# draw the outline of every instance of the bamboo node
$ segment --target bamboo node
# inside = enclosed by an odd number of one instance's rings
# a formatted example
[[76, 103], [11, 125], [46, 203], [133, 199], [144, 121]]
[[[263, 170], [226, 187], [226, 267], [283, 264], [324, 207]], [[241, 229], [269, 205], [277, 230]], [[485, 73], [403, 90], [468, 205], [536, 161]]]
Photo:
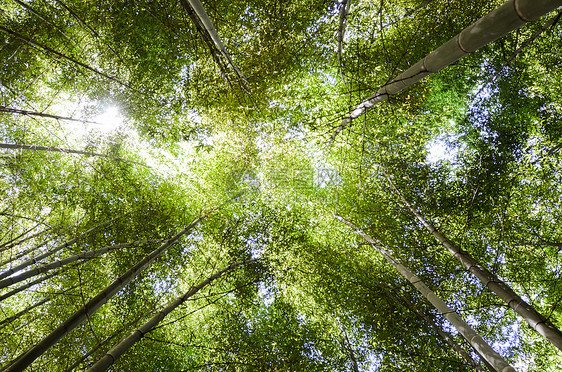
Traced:
[[433, 72], [431, 71], [427, 68], [426, 63], [427, 56], [422, 59], [422, 67], [423, 71], [429, 72]]
[[471, 53], [470, 51], [464, 48], [461, 42], [461, 36], [463, 32], [462, 30], [457, 36], [457, 44], [460, 50], [467, 54]]
[[518, 4], [519, 2], [518, 0], [514, 0], [514, 10], [519, 18], [525, 22], [530, 22], [533, 20], [528, 18], [527, 18], [521, 11]]

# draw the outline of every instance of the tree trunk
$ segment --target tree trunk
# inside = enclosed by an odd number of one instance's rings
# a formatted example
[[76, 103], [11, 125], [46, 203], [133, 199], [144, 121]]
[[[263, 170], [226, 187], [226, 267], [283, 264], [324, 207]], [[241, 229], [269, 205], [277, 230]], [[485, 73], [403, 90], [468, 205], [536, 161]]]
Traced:
[[[2, 211], [0, 212], [0, 216], [4, 216], [12, 218], [16, 218], [23, 219], [41, 224], [47, 226], [48, 228], [52, 228], [51, 226], [47, 224], [44, 220], [40, 220], [22, 215], [7, 213], [6, 211], [11, 208], [9, 206]], [[45, 217], [40, 217], [43, 218]]]
[[18, 253], [14, 256], [0, 263], [0, 267], [4, 267], [12, 262], [17, 260], [21, 258], [26, 255], [34, 252], [51, 241], [55, 239], [55, 237], [52, 237], [47, 240], [43, 242], [24, 251], [22, 251]]
[[[74, 11], [62, 1], [60, 0], [55, 0], [58, 4], [62, 6], [67, 12], [94, 35], [96, 39], [100, 40], [102, 39], [99, 33], [97, 32], [85, 22], [86, 21], [79, 16], [78, 16], [75, 11]], [[123, 65], [127, 65], [126, 64], [123, 59], [111, 46], [106, 43], [103, 44], [111, 51]]]
[[213, 41], [211, 37], [206, 30], [200, 19], [188, 1], [189, 0], [179, 0], [183, 8], [184, 8], [201, 37], [204, 42], [209, 50], [213, 59], [219, 68], [221, 74], [230, 86], [230, 80], [228, 79], [226, 67], [225, 66], [220, 58], [221, 53], [217, 48]]
[[562, 350], [562, 332], [544, 317], [531, 305], [526, 302], [518, 295], [504, 282], [482, 265], [467, 252], [461, 249], [456, 245], [444, 236], [431, 224], [424, 219], [421, 215], [405, 198], [398, 188], [391, 181], [387, 176], [387, 179], [409, 210], [440, 243], [469, 271], [477, 277], [484, 286], [488, 288], [499, 297], [518, 314], [535, 330], [560, 350]]
[[242, 265], [256, 260], [249, 260], [247, 261], [234, 263], [215, 273], [192, 288], [182, 296], [178, 298], [162, 310], [120, 342], [110, 350], [90, 368], [86, 372], [96, 372], [105, 371], [121, 356], [130, 348], [163, 320], [168, 314], [186, 301], [200, 290], [224, 274]]
[[455, 36], [379, 89], [371, 96], [356, 107], [342, 122], [331, 137], [331, 141], [354, 120], [379, 103], [409, 87], [425, 77], [436, 72], [497, 39], [513, 30], [518, 28], [528, 22], [532, 21], [562, 5], [562, 0], [509, 0], [502, 5], [463, 30]]
[[102, 224], [96, 226], [79, 235], [67, 242], [53, 249], [27, 261], [15, 267], [0, 273], [0, 279], [3, 279], [11, 275], [16, 272], [21, 270], [33, 264], [38, 263], [38, 261], [50, 256], [55, 253], [73, 244], [80, 239], [88, 235], [94, 231], [109, 224], [114, 221], [122, 217], [116, 217]]
[[345, 31], [345, 27], [351, 4], [351, 0], [343, 0], [340, 6], [339, 22], [338, 35], [338, 49], [337, 53], [339, 68], [342, 69], [342, 54], [343, 42]]
[[76, 45], [76, 44], [69, 36], [65, 34], [63, 30], [47, 19], [47, 17], [36, 10], [29, 5], [20, 0], [14, 0], [14, 1], [41, 20], [54, 28], [63, 36], [69, 41], [73, 44]]
[[394, 259], [390, 253], [382, 247], [372, 238], [366, 234], [361, 230], [340, 216], [336, 215], [334, 217], [350, 227], [374, 248], [410, 282], [459, 332], [474, 348], [484, 358], [499, 372], [515, 372], [515, 369], [506, 362], [503, 357], [494, 351], [479, 334], [475, 331], [453, 310], [442, 300], [438, 297], [415, 275], [405, 266]]
[[79, 260], [87, 260], [101, 255], [113, 250], [120, 249], [132, 246], [138, 246], [150, 243], [160, 242], [162, 241], [150, 241], [137, 241], [129, 243], [125, 243], [106, 247], [98, 250], [85, 252], [48, 264], [27, 271], [15, 276], [0, 280], [0, 289], [22, 281], [27, 279], [47, 272], [54, 269], [61, 267]]
[[195, 219], [192, 223], [136, 264], [126, 272], [99, 293], [41, 341], [24, 353], [19, 356], [5, 371], [22, 371], [46, 351], [75, 328], [82, 323], [121, 290], [139, 274], [164, 253], [184, 235], [190, 231], [200, 221], [207, 216], [206, 214]]
[[55, 147], [49, 147], [33, 145], [15, 144], [0, 143], [0, 148], [5, 149], [11, 149], [16, 150], [20, 149], [25, 150], [41, 151], [52, 152], [57, 152], [77, 154], [110, 158], [108, 155], [99, 153], [89, 152], [79, 150], [67, 149]]
[[338, 317], [337, 319], [339, 327], [343, 337], [342, 343], [344, 348], [349, 356], [350, 360], [351, 360], [352, 368], [353, 372], [359, 372], [359, 368], [356, 357], [351, 344], [348, 337], [347, 333], [345, 330], [344, 325], [343, 325]]
[[238, 68], [233, 62], [214, 26], [203, 6], [199, 0], [187, 0], [192, 8], [194, 10], [201, 22], [201, 23], [213, 41], [220, 52], [232, 67], [238, 77], [245, 81], [246, 81], [245, 77]]
[[[122, 330], [139, 322], [142, 317], [141, 317], [124, 325], [121, 329], [116, 330], [102, 341], [96, 344], [96, 346], [91, 349], [85, 354], [73, 363], [70, 367], [66, 368], [64, 372], [72, 372], [76, 370], [79, 365], [91, 355], [106, 344], [112, 339], [116, 337]], [[147, 315], [149, 314], [144, 314]]]

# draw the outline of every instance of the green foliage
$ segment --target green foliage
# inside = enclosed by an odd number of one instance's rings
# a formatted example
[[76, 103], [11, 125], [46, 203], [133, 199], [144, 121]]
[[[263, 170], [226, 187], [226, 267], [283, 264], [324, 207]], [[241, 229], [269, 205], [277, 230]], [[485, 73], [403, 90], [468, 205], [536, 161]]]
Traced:
[[[43, 338], [101, 290], [201, 215], [205, 218], [115, 296], [33, 363], [32, 370], [86, 369], [125, 336], [192, 287], [233, 262], [247, 262], [208, 285], [175, 310], [113, 365], [111, 370], [322, 371], [367, 370], [384, 371], [468, 371], [472, 368], [443, 340], [428, 318], [466, 349], [467, 345], [453, 328], [375, 251], [334, 218], [334, 213], [344, 216], [377, 240], [459, 313], [514, 365], [528, 371], [555, 371], [561, 362], [560, 351], [531, 330], [445, 251], [408, 210], [389, 181], [441, 232], [499, 276], [557, 326], [562, 327], [561, 202], [561, 31], [556, 23], [543, 31], [548, 15], [476, 52], [372, 109], [339, 134], [333, 142], [328, 140], [352, 109], [381, 86], [498, 5], [500, 1], [351, 1], [340, 61], [336, 55], [341, 3], [326, 1], [236, 0], [203, 2], [205, 8], [230, 56], [247, 80], [243, 81], [204, 41], [180, 1], [7, 0], [0, 8], [0, 142], [93, 152], [103, 156], [0, 148], [0, 273], [61, 246], [28, 268], [117, 244], [140, 242], [88, 260], [79, 260], [0, 291], [0, 366], [4, 367]], [[107, 134], [97, 129], [108, 107], [117, 107], [124, 119], [120, 129]], [[450, 157], [434, 160], [436, 144], [448, 148]]]

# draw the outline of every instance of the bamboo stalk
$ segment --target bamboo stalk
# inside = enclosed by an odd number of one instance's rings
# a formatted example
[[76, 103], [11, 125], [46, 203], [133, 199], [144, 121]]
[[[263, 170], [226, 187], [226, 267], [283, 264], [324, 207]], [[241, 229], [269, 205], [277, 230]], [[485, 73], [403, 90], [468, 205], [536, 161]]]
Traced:
[[209, 50], [213, 59], [219, 68], [222, 77], [226, 80], [229, 85], [231, 85], [230, 81], [228, 77], [226, 68], [222, 61], [220, 57], [221, 55], [214, 42], [202, 23], [200, 19], [195, 11], [190, 4], [188, 0], [179, 0], [182, 6], [190, 18], [201, 37], [204, 42]]
[[86, 372], [96, 372], [105, 371], [120, 357], [137, 342], [153, 329], [156, 326], [171, 312], [186, 301], [200, 290], [224, 274], [240, 266], [256, 260], [248, 260], [241, 262], [236, 262], [222, 269], [191, 288], [188, 292], [178, 298], [163, 309], [125, 338], [110, 350], [91, 367]]
[[8, 366], [5, 372], [12, 371], [22, 371], [57, 342], [82, 323], [134, 279], [145, 269], [183, 236], [202, 220], [206, 215], [197, 218], [185, 228], [137, 263], [109, 285], [79, 309], [41, 341], [22, 354]]
[[438, 241], [470, 272], [476, 276], [484, 286], [488, 288], [500, 298], [527, 322], [531, 328], [535, 330], [557, 348], [562, 351], [562, 332], [537, 311], [534, 307], [522, 299], [510, 286], [488, 270], [467, 252], [461, 249], [438, 231], [432, 224], [425, 220], [422, 216], [403, 195], [397, 187], [391, 181], [387, 176], [388, 181], [394, 189], [409, 210]]
[[245, 81], [246, 81], [244, 76], [232, 60], [216, 30], [205, 9], [201, 2], [198, 0], [187, 0], [199, 18], [203, 26], [221, 53], [226, 59], [232, 67], [238, 77]]
[[22, 251], [21, 251], [12, 257], [0, 263], [0, 267], [4, 267], [12, 262], [17, 260], [28, 254], [35, 252], [37, 250], [51, 241], [55, 239], [55, 237], [54, 236], [26, 250]]
[[354, 120], [368, 111], [374, 106], [384, 101], [391, 95], [395, 95], [416, 83], [425, 77], [437, 72], [450, 64], [492, 42], [504, 35], [532, 21], [562, 5], [562, 0], [508, 0], [502, 5], [463, 30], [385, 85], [381, 87], [372, 95], [357, 106], [342, 122], [331, 137], [331, 141]]
[[17, 266], [0, 273], [0, 280], [10, 276], [14, 273], [23, 269], [65, 248], [73, 244], [80, 239], [88, 235], [94, 231], [109, 224], [114, 221], [121, 217], [121, 216], [112, 219], [104, 223], [97, 225], [83, 233], [66, 242], [51, 250], [29, 260], [28, 260]]
[[18, 149], [36, 151], [54, 152], [58, 152], [68, 154], [76, 154], [88, 156], [92, 156], [101, 157], [115, 161], [120, 161], [122, 162], [140, 165], [146, 167], [146, 165], [133, 161], [123, 159], [104, 154], [92, 152], [62, 148], [54, 147], [49, 147], [34, 145], [14, 144], [0, 143], [0, 148], [9, 149]]
[[342, 69], [342, 54], [343, 42], [345, 31], [347, 21], [347, 17], [349, 13], [351, 5], [351, 0], [343, 0], [340, 6], [339, 21], [338, 36], [337, 41], [338, 45], [337, 46], [338, 48], [337, 53], [339, 68]]
[[467, 362], [476, 371], [481, 371], [483, 370], [479, 363], [475, 360], [446, 332], [428, 315], [421, 310], [413, 303], [403, 295], [393, 293], [384, 285], [377, 283], [376, 285], [390, 298], [399, 304], [414, 312], [417, 316], [427, 322], [436, 333], [450, 345], [453, 350]]
[[110, 251], [124, 248], [132, 246], [139, 246], [145, 244], [152, 243], [158, 241], [150, 241], [146, 240], [144, 241], [137, 241], [129, 243], [124, 243], [110, 246], [97, 250], [85, 252], [48, 264], [43, 265], [37, 268], [26, 271], [16, 276], [9, 277], [0, 281], [0, 289], [20, 282], [27, 279], [47, 272], [54, 269], [61, 267], [79, 260], [87, 260], [101, 255]]
[[164, 253], [184, 235], [210, 214], [222, 208], [229, 203], [240, 197], [245, 191], [244, 190], [239, 192], [229, 199], [217, 207], [211, 209], [197, 218], [181, 231], [132, 267], [79, 309], [48, 335], [28, 350], [15, 359], [9, 366], [4, 369], [4, 372], [13, 371], [22, 371], [31, 364], [46, 351], [83, 322], [114, 296], [129, 283], [136, 278], [139, 274]]
[[334, 217], [351, 228], [375, 249], [393, 266], [450, 322], [483, 358], [499, 372], [515, 372], [515, 369], [506, 362], [480, 335], [440, 298], [423, 283], [419, 277], [418, 277], [404, 265], [394, 259], [392, 255], [377, 242], [372, 238], [350, 222], [340, 216], [336, 215]]
[[49, 301], [50, 301], [50, 298], [46, 298], [42, 300], [11, 316], [1, 321], [0, 322], [0, 326], [2, 326], [5, 324], [11, 323], [13, 321], [17, 319], [21, 316], [29, 312], [35, 308], [40, 306]]
[[142, 317], [137, 319], [129, 322], [120, 329], [116, 330], [102, 341], [96, 344], [96, 346], [91, 349], [85, 354], [83, 355], [70, 366], [66, 368], [64, 372], [72, 372], [91, 355], [110, 341], [115, 337], [126, 327], [130, 326], [139, 322]]
[[18, 241], [18, 239], [19, 239], [24, 236], [38, 227], [41, 223], [38, 223], [33, 227], [4, 243], [0, 245], [0, 252], [3, 252], [30, 239], [31, 239], [45, 232], [46, 230], [41, 231], [26, 237]]
[[66, 55], [51, 48], [12, 30], [0, 25], [0, 30], [6, 34], [16, 38], [20, 40], [28, 45], [33, 47], [38, 48], [48, 53], [56, 56], [66, 60], [84, 68], [94, 73], [107, 79], [115, 82], [130, 89], [130, 86], [122, 82], [118, 79], [81, 62], [72, 57]]
[[102, 125], [101, 123], [94, 121], [85, 120], [62, 116], [50, 114], [42, 112], [38, 112], [25, 110], [21, 109], [11, 108], [0, 105], [0, 112], [30, 116], [35, 116], [49, 118], [59, 120], [78, 122]]
[[39, 278], [34, 281], [27, 283], [24, 285], [14, 289], [11, 291], [4, 294], [0, 296], [0, 302], [24, 290], [44, 281], [56, 275], [60, 271], [58, 271], [48, 274], [41, 278]]

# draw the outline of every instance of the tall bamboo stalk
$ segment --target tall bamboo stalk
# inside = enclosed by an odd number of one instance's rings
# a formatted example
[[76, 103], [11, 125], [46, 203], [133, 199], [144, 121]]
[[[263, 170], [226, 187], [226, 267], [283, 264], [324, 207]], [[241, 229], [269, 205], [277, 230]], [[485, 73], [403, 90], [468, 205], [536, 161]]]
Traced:
[[213, 41], [220, 52], [225, 58], [229, 63], [235, 72], [237, 76], [245, 81], [246, 80], [244, 76], [232, 60], [216, 30], [205, 9], [202, 3], [198, 0], [187, 0], [199, 18], [203, 26]]
[[469, 271], [477, 277], [484, 286], [488, 288], [505, 302], [511, 308], [518, 314], [536, 331], [560, 350], [562, 350], [562, 332], [537, 311], [533, 306], [529, 304], [516, 294], [510, 286], [488, 270], [467, 252], [461, 249], [443, 235], [417, 211], [387, 176], [388, 181], [394, 189], [409, 210], [440, 243]]
[[349, 356], [351, 363], [353, 372], [359, 372], [359, 368], [355, 354], [352, 346], [344, 326], [341, 321], [339, 317], [337, 317], [338, 324], [343, 337], [342, 340], [343, 347]]
[[343, 0], [340, 5], [339, 22], [337, 42], [338, 51], [337, 49], [338, 64], [340, 69], [342, 68], [342, 56], [343, 42], [345, 31], [347, 21], [347, 17], [349, 13], [351, 5], [351, 0]]
[[59, 120], [77, 122], [94, 124], [103, 125], [101, 123], [94, 121], [85, 120], [51, 114], [40, 112], [25, 110], [21, 109], [11, 108], [0, 105], [0, 112], [4, 112], [6, 113], [23, 115], [28, 116], [35, 116]]
[[142, 318], [150, 314], [150, 312], [140, 316], [140, 317], [124, 324], [121, 328], [116, 330], [100, 342], [96, 342], [96, 345], [86, 353], [84, 354], [70, 366], [66, 368], [64, 372], [71, 372], [75, 371], [78, 366], [85, 361], [88, 357], [96, 352], [102, 347], [114, 338], [119, 335], [122, 331], [130, 326], [134, 325], [139, 323]]
[[479, 363], [469, 354], [446, 332], [428, 315], [421, 310], [413, 303], [403, 295], [395, 294], [384, 285], [376, 282], [376, 286], [384, 292], [386, 296], [392, 299], [397, 303], [405, 307], [416, 314], [420, 318], [427, 322], [434, 331], [451, 346], [451, 348], [471, 366], [473, 367], [475, 371], [483, 371], [483, 370]]
[[211, 209], [197, 218], [181, 231], [152, 252], [142, 260], [138, 262], [125, 273], [100, 292], [93, 298], [68, 318], [58, 327], [47, 336], [17, 358], [3, 371], [5, 372], [22, 371], [46, 351], [83, 322], [133, 280], [145, 269], [158, 258], [167, 251], [167, 249], [178, 241], [181, 237], [187, 233], [201, 221], [212, 213], [223, 208], [226, 204], [230, 203], [240, 197], [246, 191], [242, 190], [232, 197], [217, 207]]
[[[18, 241], [14, 242], [3, 248], [0, 252], [2, 252], [19, 245], [23, 244], [24, 242], [37, 237], [42, 234], [46, 233], [49, 230], [45, 230], [38, 232]], [[47, 243], [50, 240], [47, 240], [40, 245], [29, 248], [26, 252], [28, 253]], [[5, 265], [4, 261], [3, 263], [0, 263], [0, 266]], [[20, 254], [19, 252], [18, 255]]]
[[21, 316], [27, 313], [28, 313], [35, 308], [40, 306], [51, 300], [50, 298], [46, 298], [34, 304], [15, 314], [1, 321], [0, 322], [0, 326], [10, 323], [17, 319]]
[[19, 265], [0, 273], [0, 279], [3, 279], [11, 275], [16, 272], [21, 270], [33, 264], [37, 263], [41, 260], [73, 244], [80, 239], [86, 236], [102, 227], [106, 226], [109, 224], [122, 217], [123, 216], [119, 216], [108, 221], [104, 223], [97, 225], [83, 233], [62, 244], [51, 250], [31, 259], [26, 261]]
[[53, 236], [48, 239], [28, 249], [19, 252], [8, 259], [0, 263], [0, 267], [3, 267], [29, 254], [34, 252], [56, 238], [57, 237]]
[[423, 283], [419, 277], [418, 277], [404, 265], [394, 259], [390, 252], [385, 249], [377, 242], [372, 238], [350, 222], [340, 216], [336, 215], [334, 217], [351, 228], [375, 249], [393, 266], [445, 317], [474, 348], [497, 372], [515, 372], [515, 369], [508, 364], [485, 340], [452, 309], [440, 298]]
[[145, 240], [119, 244], [106, 247], [97, 250], [80, 253], [61, 260], [56, 261], [52, 263], [43, 265], [34, 269], [29, 270], [18, 275], [9, 277], [0, 281], [0, 289], [4, 288], [27, 279], [47, 272], [52, 270], [80, 260], [86, 260], [97, 257], [110, 251], [124, 248], [132, 246], [138, 246], [150, 243], [159, 242], [162, 241], [153, 241]]
[[71, 149], [55, 147], [50, 147], [34, 145], [16, 144], [0, 143], [0, 149], [23, 150], [39, 151], [48, 152], [58, 152], [68, 154], [76, 154], [88, 156], [102, 157], [107, 159], [145, 166], [144, 164], [133, 161], [123, 159], [119, 158], [106, 154]]
[[227, 74], [227, 70], [221, 58], [221, 54], [216, 45], [202, 23], [201, 20], [191, 5], [188, 0], [180, 0], [181, 5], [185, 10], [207, 47], [213, 59], [219, 68], [222, 77], [227, 81], [229, 85], [231, 84]]
[[156, 249], [143, 259], [138, 262], [126, 272], [100, 292], [72, 315], [58, 327], [42, 340], [21, 355], [10, 365], [5, 369], [5, 372], [22, 371], [46, 351], [74, 329], [84, 322], [88, 317], [96, 312], [101, 307], [141, 273], [145, 269], [158, 258], [165, 253], [168, 248], [174, 244], [208, 215], [198, 217], [184, 229]]
[[27, 283], [8, 292], [0, 296], [0, 302], [14, 295], [23, 291], [28, 288], [29, 288], [46, 280], [58, 274], [59, 271], [55, 271], [31, 282]]
[[242, 265], [256, 260], [248, 260], [241, 262], [236, 262], [220, 270], [193, 287], [183, 295], [178, 298], [156, 314], [149, 320], [130, 334], [110, 350], [91, 367], [86, 372], [98, 372], [105, 371], [122, 355], [156, 326], [171, 312], [186, 301], [200, 290], [224, 274]]
[[502, 5], [463, 30], [385, 85], [379, 88], [376, 92], [361, 103], [345, 118], [331, 137], [331, 141], [354, 120], [379, 103], [409, 87], [428, 76], [455, 62], [465, 56], [494, 41], [504, 35], [532, 21], [562, 5], [562, 0], [508, 0]]
[[[54, 0], [65, 9], [66, 9], [68, 13], [87, 29], [90, 33], [94, 35], [95, 38], [99, 40], [102, 39], [101, 35], [86, 23], [87, 22], [61, 0]], [[126, 65], [123, 58], [116, 52], [112, 46], [107, 43], [102, 42], [103, 46], [106, 46], [117, 58], [123, 65]]]

